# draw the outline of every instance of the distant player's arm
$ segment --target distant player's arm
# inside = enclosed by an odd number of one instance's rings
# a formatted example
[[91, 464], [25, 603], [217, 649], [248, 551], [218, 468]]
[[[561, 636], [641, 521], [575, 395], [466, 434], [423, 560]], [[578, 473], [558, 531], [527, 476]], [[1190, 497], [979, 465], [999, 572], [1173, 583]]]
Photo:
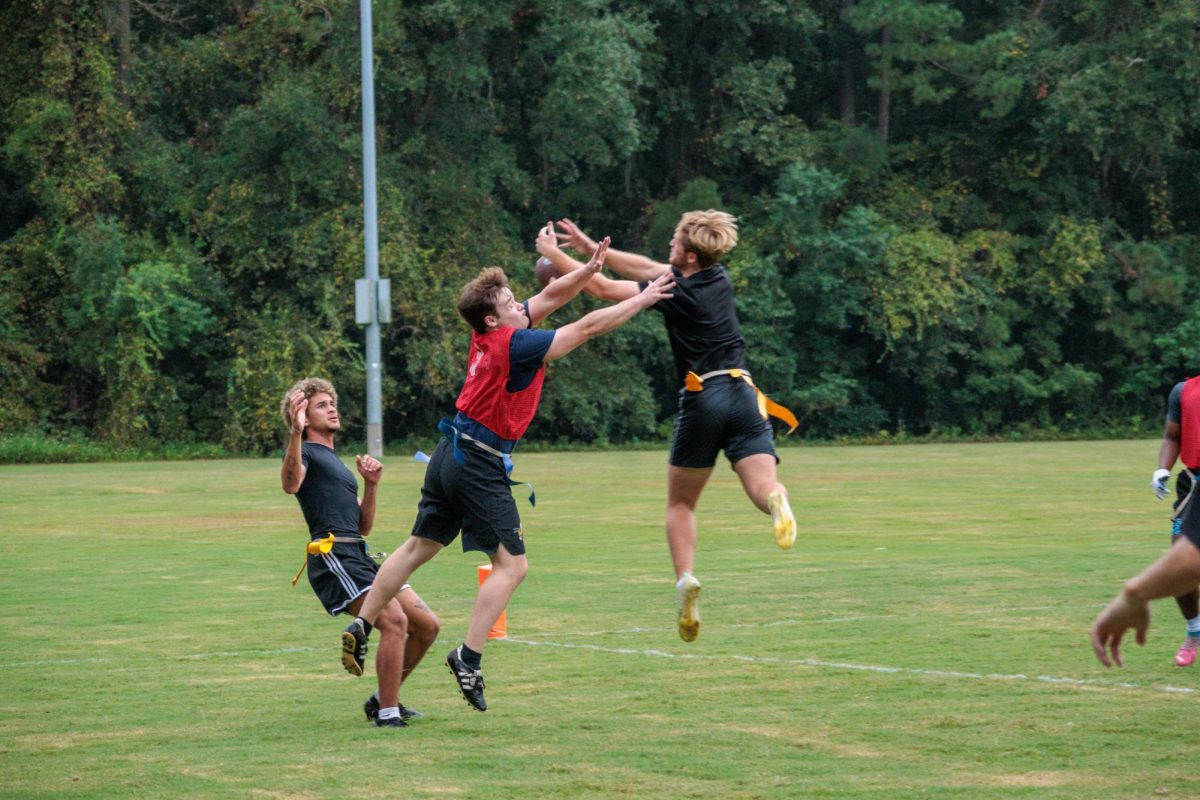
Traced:
[[292, 425], [289, 435], [289, 440], [281, 468], [281, 480], [283, 491], [289, 494], [295, 494], [303, 483], [306, 473], [302, 455], [303, 429], [306, 424], [306, 410], [308, 402], [300, 391], [291, 395], [291, 411]]
[[368, 536], [372, 529], [376, 511], [377, 488], [383, 469], [382, 464], [374, 458], [368, 455], [358, 455], [356, 459], [356, 466], [359, 473], [364, 479], [364, 492], [359, 504], [360, 512], [359, 533], [364, 537]]
[[[645, 256], [624, 251], [609, 247], [606, 259], [606, 265], [622, 276], [635, 282], [654, 280], [662, 274], [670, 272], [670, 265], [655, 261]], [[569, 218], [564, 218], [556, 224], [563, 230], [556, 235], [560, 242], [586, 255], [593, 253], [598, 245], [592, 240]]]
[[1168, 496], [1167, 482], [1170, 476], [1170, 471], [1178, 458], [1181, 447], [1181, 420], [1179, 403], [1181, 386], [1177, 385], [1169, 396], [1164, 432], [1159, 454], [1158, 469], [1153, 473], [1150, 486], [1160, 500]]
[[673, 276], [668, 272], [648, 284], [646, 288], [634, 296], [613, 305], [591, 312], [578, 320], [557, 330], [544, 361], [553, 361], [568, 354], [588, 340], [617, 328], [641, 311], [662, 299], [671, 297], [670, 291], [674, 285]]

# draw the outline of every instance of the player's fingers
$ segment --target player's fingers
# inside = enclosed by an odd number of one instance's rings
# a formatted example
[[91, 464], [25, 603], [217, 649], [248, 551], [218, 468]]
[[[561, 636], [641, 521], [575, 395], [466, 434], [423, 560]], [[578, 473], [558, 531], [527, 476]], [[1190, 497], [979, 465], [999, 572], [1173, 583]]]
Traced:
[[1123, 634], [1115, 634], [1110, 637], [1108, 645], [1112, 661], [1118, 667], [1124, 665], [1120, 653], [1120, 645]]
[[1091, 642], [1095, 656], [1104, 666], [1109, 667], [1111, 666], [1105, 647], [1104, 643], [1099, 633], [1094, 628], [1091, 634]]
[[1136, 628], [1136, 641], [1139, 646], [1144, 646], [1147, 636], [1147, 627], [1142, 627]]

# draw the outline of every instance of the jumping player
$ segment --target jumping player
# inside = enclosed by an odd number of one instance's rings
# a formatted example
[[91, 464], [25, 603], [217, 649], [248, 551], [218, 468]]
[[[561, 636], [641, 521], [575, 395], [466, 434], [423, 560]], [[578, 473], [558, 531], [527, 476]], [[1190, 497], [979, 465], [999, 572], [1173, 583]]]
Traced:
[[[781, 549], [790, 549], [796, 538], [796, 525], [785, 488], [777, 479], [777, 458], [767, 411], [796, 425], [792, 413], [769, 401], [752, 383], [735, 307], [732, 285], [724, 267], [718, 261], [737, 244], [736, 220], [726, 212], [711, 210], [684, 213], [670, 242], [668, 263], [609, 248], [606, 263], [617, 273], [632, 280], [613, 280], [597, 274], [585, 289], [599, 298], [618, 301], [634, 295], [650, 282], [665, 274], [675, 277], [674, 297], [654, 306], [664, 317], [681, 392], [669, 459], [666, 535], [675, 571], [679, 607], [678, 630], [683, 641], [694, 641], [700, 630], [699, 598], [700, 584], [693, 573], [697, 537], [696, 506], [722, 448], [754, 506], [772, 516], [775, 540]], [[568, 275], [580, 265], [557, 247], [560, 243], [587, 255], [599, 246], [569, 219], [563, 218], [554, 237], [538, 236], [538, 251], [561, 272]]]

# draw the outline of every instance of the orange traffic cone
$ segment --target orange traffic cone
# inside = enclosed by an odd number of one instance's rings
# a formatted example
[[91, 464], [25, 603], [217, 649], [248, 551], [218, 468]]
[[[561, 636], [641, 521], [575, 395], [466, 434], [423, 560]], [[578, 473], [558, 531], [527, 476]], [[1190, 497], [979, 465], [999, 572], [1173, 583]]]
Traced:
[[[507, 617], [506, 610], [503, 610], [489, 632], [487, 638], [490, 639], [502, 639], [507, 638]], [[487, 564], [478, 566], [478, 582], [481, 587], [484, 582], [491, 573], [492, 569], [492, 564]]]

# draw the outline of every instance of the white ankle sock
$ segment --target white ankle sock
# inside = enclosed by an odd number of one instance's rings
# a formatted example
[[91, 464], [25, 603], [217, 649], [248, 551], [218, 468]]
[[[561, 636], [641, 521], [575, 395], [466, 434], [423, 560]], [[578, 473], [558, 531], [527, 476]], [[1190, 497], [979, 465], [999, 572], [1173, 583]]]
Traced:
[[392, 706], [394, 707], [381, 708], [378, 715], [380, 719], [384, 720], [399, 717], [400, 715], [398, 707]]

